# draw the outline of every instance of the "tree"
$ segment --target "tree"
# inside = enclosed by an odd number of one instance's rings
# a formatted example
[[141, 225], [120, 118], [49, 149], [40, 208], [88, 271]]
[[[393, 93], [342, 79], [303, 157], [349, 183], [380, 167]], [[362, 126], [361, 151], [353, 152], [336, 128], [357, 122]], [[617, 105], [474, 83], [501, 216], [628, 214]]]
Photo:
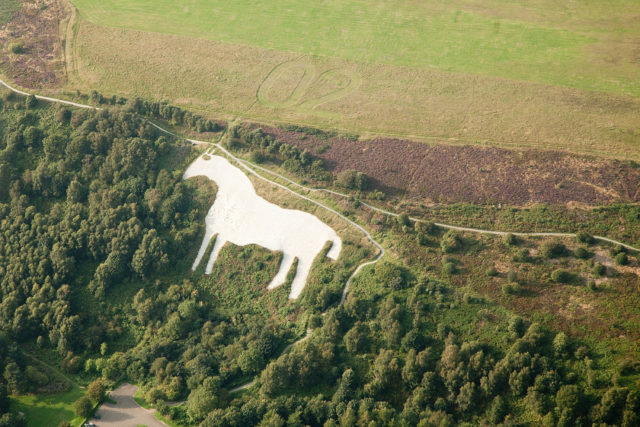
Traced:
[[336, 391], [333, 396], [333, 402], [346, 402], [352, 398], [356, 379], [355, 374], [353, 370], [349, 368], [344, 371], [339, 385]]
[[504, 398], [500, 396], [496, 396], [493, 401], [488, 412], [488, 417], [489, 421], [495, 425], [499, 424], [504, 418], [507, 413], [507, 406]]
[[357, 353], [364, 350], [367, 344], [367, 329], [361, 322], [356, 322], [353, 328], [348, 331], [345, 335], [343, 340], [345, 344], [347, 351], [351, 353]]
[[203, 384], [191, 392], [187, 400], [187, 413], [193, 422], [198, 422], [204, 419], [207, 415], [210, 412], [216, 408], [218, 404], [218, 399], [217, 394], [219, 393], [220, 385], [220, 379], [216, 377], [209, 377], [204, 380]]
[[26, 420], [24, 414], [7, 413], [0, 417], [0, 427], [26, 427]]
[[77, 415], [82, 418], [88, 418], [92, 414], [93, 410], [93, 405], [90, 399], [86, 396], [81, 396], [74, 404], [74, 410]]
[[24, 377], [18, 365], [14, 362], [9, 362], [6, 366], [4, 372], [4, 378], [7, 383], [7, 387], [12, 394], [22, 394], [26, 389], [26, 385], [24, 381]]
[[6, 386], [2, 383], [0, 381], [0, 414], [4, 414], [4, 413], [8, 412], [9, 408], [10, 402], [8, 395], [8, 391]]
[[87, 388], [87, 395], [93, 402], [100, 403], [104, 399], [105, 395], [106, 389], [101, 379], [96, 379], [90, 383]]
[[575, 385], [566, 385], [561, 387], [558, 391], [556, 395], [556, 404], [558, 408], [560, 413], [566, 410], [571, 414], [573, 414], [581, 408], [583, 397], [581, 390]]
[[155, 229], [151, 229], [145, 234], [139, 247], [134, 254], [131, 262], [133, 270], [143, 278], [149, 275], [152, 271], [159, 272], [169, 263], [168, 257], [164, 251], [164, 243], [159, 237]]

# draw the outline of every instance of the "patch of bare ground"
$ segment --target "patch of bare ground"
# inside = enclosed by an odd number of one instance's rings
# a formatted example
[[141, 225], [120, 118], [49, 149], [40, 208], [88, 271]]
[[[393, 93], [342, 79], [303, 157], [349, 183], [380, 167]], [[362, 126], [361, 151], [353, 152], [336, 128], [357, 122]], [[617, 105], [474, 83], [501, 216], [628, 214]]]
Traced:
[[512, 150], [493, 147], [428, 144], [405, 140], [382, 138], [356, 141], [339, 137], [323, 138], [271, 127], [262, 127], [263, 131], [287, 143], [306, 149], [323, 159], [328, 170], [335, 172], [352, 169], [366, 173], [373, 181], [375, 186], [394, 195], [401, 195], [424, 202], [506, 203], [516, 205], [540, 203], [594, 206], [607, 203], [640, 201], [640, 167], [632, 162], [619, 161], [550, 150]]
[[[19, 85], [26, 88], [48, 88], [62, 84], [66, 81], [59, 27], [66, 13], [65, 7], [60, 0], [20, 0], [21, 8], [12, 20], [0, 28], [0, 66], [7, 77]], [[9, 47], [11, 42], [23, 44], [23, 53], [13, 53]]]

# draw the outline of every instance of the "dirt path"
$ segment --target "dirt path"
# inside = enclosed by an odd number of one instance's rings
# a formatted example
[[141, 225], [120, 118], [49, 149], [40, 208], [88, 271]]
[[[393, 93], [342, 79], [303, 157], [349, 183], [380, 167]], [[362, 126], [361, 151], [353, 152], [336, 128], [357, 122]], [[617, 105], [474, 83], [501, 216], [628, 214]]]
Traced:
[[138, 404], [133, 398], [139, 387], [125, 383], [110, 393], [110, 398], [116, 402], [115, 404], [109, 403], [105, 403], [101, 405], [96, 414], [101, 418], [91, 421], [99, 427], [136, 427], [142, 425], [148, 427], [167, 427], [167, 425], [154, 417], [154, 410], [145, 409]]

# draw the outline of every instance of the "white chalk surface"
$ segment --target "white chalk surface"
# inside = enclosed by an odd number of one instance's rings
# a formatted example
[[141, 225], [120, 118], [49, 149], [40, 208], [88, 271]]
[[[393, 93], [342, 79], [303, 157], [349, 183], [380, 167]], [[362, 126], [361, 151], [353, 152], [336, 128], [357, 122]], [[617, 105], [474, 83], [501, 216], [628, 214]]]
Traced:
[[215, 182], [218, 187], [216, 198], [206, 217], [206, 228], [205, 235], [192, 269], [195, 270], [202, 260], [212, 238], [216, 236], [214, 246], [204, 272], [209, 274], [223, 245], [228, 242], [241, 246], [249, 244], [256, 244], [271, 250], [283, 252], [283, 256], [279, 271], [268, 286], [269, 290], [283, 284], [295, 258], [298, 258], [297, 270], [291, 286], [290, 299], [296, 299], [304, 288], [313, 261], [328, 241], [332, 242], [332, 246], [326, 255], [335, 261], [340, 253], [342, 244], [341, 239], [333, 229], [311, 214], [301, 211], [282, 208], [258, 196], [249, 178], [238, 168], [232, 165], [226, 158], [211, 154], [206, 154], [193, 161], [184, 174], [183, 179], [199, 176], [204, 176]]

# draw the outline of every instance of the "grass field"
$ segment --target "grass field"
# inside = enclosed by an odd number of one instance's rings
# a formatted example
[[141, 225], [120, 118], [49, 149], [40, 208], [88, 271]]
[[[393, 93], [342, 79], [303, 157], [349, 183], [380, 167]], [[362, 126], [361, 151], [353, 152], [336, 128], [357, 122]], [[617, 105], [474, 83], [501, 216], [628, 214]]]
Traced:
[[70, 421], [72, 426], [79, 426], [83, 420], [79, 418], [75, 417], [73, 405], [85, 393], [75, 384], [70, 391], [61, 394], [47, 395], [25, 395], [12, 397], [11, 402], [12, 409], [22, 412], [26, 415], [28, 427], [35, 427], [56, 426], [65, 421]]
[[[513, 6], [498, 0], [478, 2], [442, 1], [419, 2], [404, 0], [393, 1], [329, 0], [320, 2], [309, 0], [279, 0], [270, 2], [206, 0], [186, 1], [179, 6], [171, 0], [72, 0], [84, 18], [97, 24], [228, 42], [308, 55], [343, 58], [360, 62], [388, 64], [468, 72], [577, 87], [640, 95], [640, 84], [625, 73], [638, 73], [620, 64], [608, 64], [596, 50], [596, 45], [605, 39], [613, 43], [626, 41], [631, 30], [637, 37], [640, 33], [628, 15], [639, 11], [637, 2], [620, 0], [613, 2], [598, 1], [570, 5], [544, 0], [532, 2], [517, 1]], [[580, 68], [590, 62], [590, 68]]]
[[20, 8], [20, 4], [15, 0], [5, 0], [0, 3], [0, 25], [1, 25], [11, 20], [15, 14]]
[[336, 129], [367, 136], [377, 134], [437, 142], [551, 148], [622, 158], [640, 159], [640, 79], [639, 54], [640, 28], [636, 23], [640, 10], [638, 2], [625, 0], [567, 4], [546, 0], [506, 2], [498, 0], [435, 2], [335, 0], [321, 2], [282, 0], [267, 3], [194, 0], [178, 5], [167, 0], [71, 0], [80, 13], [72, 48], [74, 62], [66, 90], [72, 94], [76, 89], [165, 100], [218, 117], [238, 117], [267, 122], [289, 122]]

